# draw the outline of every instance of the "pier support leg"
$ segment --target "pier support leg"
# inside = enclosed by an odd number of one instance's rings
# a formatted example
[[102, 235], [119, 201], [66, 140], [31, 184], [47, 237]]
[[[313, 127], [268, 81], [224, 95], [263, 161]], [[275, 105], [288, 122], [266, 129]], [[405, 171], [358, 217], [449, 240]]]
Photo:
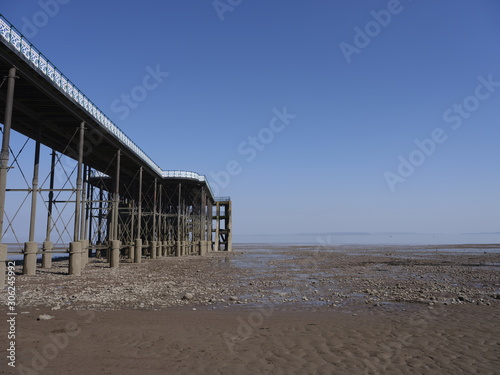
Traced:
[[42, 262], [42, 268], [49, 269], [52, 267], [52, 255], [51, 251], [53, 250], [53, 243], [50, 241], [44, 241], [43, 244], [42, 251], [43, 249]]
[[218, 202], [216, 202], [215, 210], [216, 210], [215, 216], [216, 218], [215, 223], [216, 227], [215, 230], [214, 247], [214, 251], [220, 251], [220, 241], [219, 237], [220, 223], [220, 203]]
[[53, 244], [50, 240], [51, 239], [52, 223], [52, 217], [54, 194], [55, 166], [56, 162], [56, 154], [54, 150], [52, 150], [51, 157], [51, 166], [49, 187], [48, 202], [48, 210], [45, 242], [44, 240], [43, 244], [42, 267], [48, 269], [52, 267], [52, 256]]
[[6, 280], [6, 271], [7, 251], [7, 245], [5, 244], [0, 244], [0, 290], [3, 290]]
[[69, 275], [77, 276], [81, 276], [81, 243], [76, 241], [75, 242], [71, 242], [69, 248]]
[[134, 263], [141, 263], [142, 259], [142, 239], [139, 238], [135, 240], [135, 249]]
[[225, 215], [227, 216], [226, 222], [227, 240], [226, 251], [232, 251], [232, 202], [229, 200], [227, 203]]
[[79, 127], [79, 135], [78, 158], [77, 170], [76, 189], [75, 211], [74, 220], [74, 230], [73, 241], [78, 242], [81, 238], [80, 234], [81, 228], [80, 229], [81, 214], [81, 205], [83, 186], [83, 164], [84, 142], [84, 136], [85, 124], [86, 123], [82, 122]]
[[115, 268], [119, 267], [121, 241], [117, 240], [112, 240], [111, 243], [111, 257], [110, 266], [111, 268]]
[[36, 259], [37, 255], [38, 243], [29, 241], [30, 242], [25, 242], [24, 247], [24, 256], [23, 275], [36, 275]]
[[5, 212], [5, 198], [6, 190], [7, 172], [9, 168], [10, 144], [10, 133], [11, 129], [14, 95], [14, 91], [16, 75], [16, 68], [10, 68], [7, 78], [7, 95], [5, 103], [5, 111], [3, 125], [4, 123], [2, 134], [2, 144], [0, 152], [0, 242], [2, 241], [4, 216]]
[[[5, 107], [2, 136], [2, 143], [0, 153], [0, 262], [4, 264], [0, 268], [0, 285], [4, 286], [5, 280], [5, 263], [7, 255], [7, 244], [1, 244], [3, 237], [3, 226], [5, 210], [5, 206], [7, 174], [9, 167], [9, 157], [10, 153], [9, 149], [10, 145], [10, 136], [14, 98], [14, 91], [16, 75], [16, 68], [9, 68], [9, 73], [7, 77], [7, 94], [5, 103]], [[5, 252], [5, 260], [3, 255]]]

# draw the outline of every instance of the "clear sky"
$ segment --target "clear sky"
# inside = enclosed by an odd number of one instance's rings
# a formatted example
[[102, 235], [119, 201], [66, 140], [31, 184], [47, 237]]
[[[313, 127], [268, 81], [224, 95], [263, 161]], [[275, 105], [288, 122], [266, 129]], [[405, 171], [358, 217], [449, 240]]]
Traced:
[[187, 1], [3, 0], [0, 11], [162, 168], [190, 170], [206, 175], [217, 195], [229, 195], [233, 198], [235, 232], [242, 234], [280, 234], [314, 232], [498, 232], [500, 227], [500, 4], [497, 0], [305, 1], [251, 0]]

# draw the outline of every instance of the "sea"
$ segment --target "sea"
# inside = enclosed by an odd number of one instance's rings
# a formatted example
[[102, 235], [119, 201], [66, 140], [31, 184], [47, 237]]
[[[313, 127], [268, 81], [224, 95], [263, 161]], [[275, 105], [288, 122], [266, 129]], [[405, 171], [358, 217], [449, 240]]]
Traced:
[[500, 244], [500, 232], [498, 233], [476, 233], [448, 234], [440, 233], [436, 234], [430, 233], [327, 233], [305, 234], [279, 235], [233, 235], [233, 244], [241, 243], [246, 244], [254, 243], [259, 244], [286, 244], [331, 246], [340, 245], [449, 245], [472, 244]]

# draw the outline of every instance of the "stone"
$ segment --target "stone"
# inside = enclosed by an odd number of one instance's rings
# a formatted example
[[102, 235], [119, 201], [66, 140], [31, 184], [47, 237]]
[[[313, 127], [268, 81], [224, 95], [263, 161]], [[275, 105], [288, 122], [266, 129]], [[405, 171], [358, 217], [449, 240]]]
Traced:
[[194, 297], [195, 296], [191, 293], [185, 293], [183, 297], [181, 298], [184, 300], [192, 300]]
[[36, 319], [40, 321], [41, 320], [49, 320], [55, 318], [55, 316], [53, 316], [46, 314], [41, 314], [43, 315], [38, 315], [40, 316]]

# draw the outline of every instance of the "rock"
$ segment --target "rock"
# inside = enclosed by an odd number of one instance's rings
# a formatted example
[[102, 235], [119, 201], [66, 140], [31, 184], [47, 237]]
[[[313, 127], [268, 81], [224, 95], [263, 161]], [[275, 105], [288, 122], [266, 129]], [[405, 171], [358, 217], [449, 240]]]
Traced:
[[50, 309], [53, 311], [62, 309], [61, 308], [61, 306], [58, 304], [54, 306]]
[[194, 297], [195, 296], [191, 293], [185, 293], [183, 297], [181, 298], [184, 300], [192, 300]]
[[52, 316], [47, 314], [43, 314], [41, 315], [36, 319], [39, 320], [49, 320], [55, 318], [55, 316]]
[[229, 299], [231, 301], [238, 301], [238, 297], [234, 296], [230, 296]]

